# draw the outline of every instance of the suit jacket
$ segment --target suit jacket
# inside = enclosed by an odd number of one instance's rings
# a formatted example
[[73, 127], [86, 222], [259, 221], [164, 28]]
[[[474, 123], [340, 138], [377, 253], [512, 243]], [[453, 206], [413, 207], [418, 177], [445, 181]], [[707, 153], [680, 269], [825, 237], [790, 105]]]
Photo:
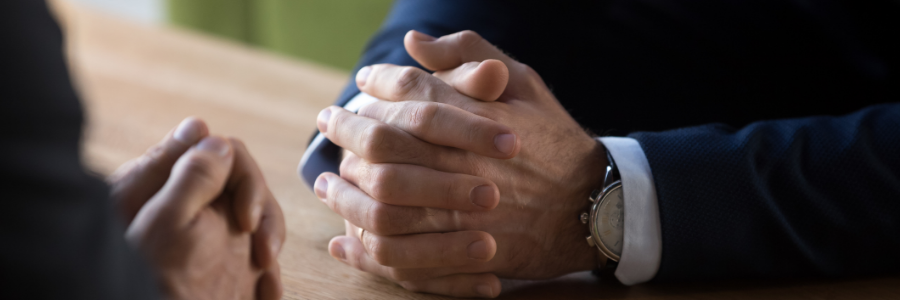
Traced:
[[152, 275], [137, 253], [126, 244], [123, 227], [113, 212], [108, 189], [103, 181], [86, 173], [80, 161], [79, 143], [84, 118], [78, 99], [71, 85], [63, 54], [62, 36], [59, 28], [49, 13], [44, 1], [30, 0], [0, 0], [0, 38], [3, 42], [0, 53], [0, 139], [0, 202], [4, 205], [0, 212], [0, 277], [4, 298], [17, 299], [159, 299]]
[[[356, 69], [366, 65], [381, 63], [418, 66], [403, 49], [402, 36], [411, 28], [437, 37], [465, 29], [476, 31], [515, 58], [535, 69], [577, 121], [592, 132], [630, 136], [639, 142], [649, 160], [657, 189], [663, 242], [662, 263], [654, 280], [702, 280], [728, 278], [874, 275], [900, 271], [900, 195], [900, 105], [888, 103], [900, 99], [900, 47], [894, 42], [900, 33], [900, 1], [827, 1], [771, 0], [681, 1], [645, 0], [569, 1], [398, 0], [379, 32], [370, 41]], [[336, 104], [342, 105], [359, 92], [352, 79]]]

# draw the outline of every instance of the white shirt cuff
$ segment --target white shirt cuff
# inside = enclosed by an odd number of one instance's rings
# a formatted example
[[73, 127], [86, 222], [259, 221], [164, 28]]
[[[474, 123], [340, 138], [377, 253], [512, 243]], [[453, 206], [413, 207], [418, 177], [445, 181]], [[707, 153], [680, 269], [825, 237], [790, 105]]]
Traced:
[[615, 275], [624, 285], [632, 285], [650, 281], [656, 274], [660, 266], [662, 245], [658, 203], [654, 182], [648, 160], [636, 139], [619, 137], [603, 137], [597, 139], [602, 143], [613, 158], [618, 168], [622, 183], [624, 198], [624, 243], [622, 253]]
[[[340, 160], [334, 158], [339, 157], [339, 153], [330, 153], [341, 149], [332, 144], [323, 134], [319, 132], [307, 148], [301, 159], [298, 168], [298, 172], [300, 176], [309, 187], [312, 188], [316, 179], [321, 173], [328, 172], [338, 172], [340, 165]], [[379, 100], [378, 99], [365, 93], [359, 93], [343, 107], [347, 110], [356, 113], [362, 107]], [[332, 149], [328, 149], [330, 145]]]

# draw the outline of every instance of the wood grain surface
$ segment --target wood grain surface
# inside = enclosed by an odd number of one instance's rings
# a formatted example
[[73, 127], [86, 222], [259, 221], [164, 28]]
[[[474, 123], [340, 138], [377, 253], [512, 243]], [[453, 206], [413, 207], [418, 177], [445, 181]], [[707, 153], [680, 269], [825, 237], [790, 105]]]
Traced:
[[[437, 296], [409, 292], [383, 279], [358, 271], [331, 258], [327, 252], [327, 241], [344, 231], [342, 219], [322, 204], [297, 176], [296, 168], [314, 128], [317, 113], [335, 100], [348, 78], [348, 74], [321, 66], [278, 56], [244, 46], [177, 29], [130, 23], [63, 0], [51, 1], [66, 33], [71, 68], [88, 116], [83, 147], [84, 161], [93, 171], [109, 175], [119, 164], [139, 155], [187, 116], [198, 116], [207, 121], [213, 134], [236, 136], [244, 141], [260, 165], [270, 187], [284, 209], [288, 228], [287, 240], [280, 258], [286, 299], [444, 299]], [[879, 299], [900, 299], [900, 276], [837, 281], [731, 282], [677, 284], [649, 284], [626, 288], [611, 278], [596, 278], [584, 272], [548, 281], [524, 281], [504, 280], [501, 298], [512, 299]]]

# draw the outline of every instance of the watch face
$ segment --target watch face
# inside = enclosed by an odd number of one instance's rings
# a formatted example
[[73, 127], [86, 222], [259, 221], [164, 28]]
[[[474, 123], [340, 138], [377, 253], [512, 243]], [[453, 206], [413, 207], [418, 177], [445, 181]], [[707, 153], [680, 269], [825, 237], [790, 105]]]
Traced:
[[605, 192], [601, 198], [599, 204], [592, 213], [594, 222], [592, 232], [596, 239], [600, 241], [602, 250], [606, 250], [607, 254], [612, 254], [612, 258], [617, 261], [622, 252], [624, 236], [624, 199], [621, 184], [617, 183], [609, 187]]

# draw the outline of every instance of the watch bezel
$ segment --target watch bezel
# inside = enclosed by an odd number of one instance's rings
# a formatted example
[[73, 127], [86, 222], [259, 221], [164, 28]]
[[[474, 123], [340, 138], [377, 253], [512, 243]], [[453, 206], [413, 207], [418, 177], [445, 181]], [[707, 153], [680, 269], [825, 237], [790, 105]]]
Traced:
[[600, 194], [591, 206], [590, 217], [590, 226], [589, 226], [592, 238], [595, 242], [596, 247], [609, 259], [618, 263], [620, 257], [607, 248], [607, 247], [599, 235], [597, 223], [600, 219], [598, 215], [600, 206], [607, 200], [607, 196], [616, 189], [621, 189], [622, 187], [621, 180], [616, 180], [611, 184], [604, 188]]

